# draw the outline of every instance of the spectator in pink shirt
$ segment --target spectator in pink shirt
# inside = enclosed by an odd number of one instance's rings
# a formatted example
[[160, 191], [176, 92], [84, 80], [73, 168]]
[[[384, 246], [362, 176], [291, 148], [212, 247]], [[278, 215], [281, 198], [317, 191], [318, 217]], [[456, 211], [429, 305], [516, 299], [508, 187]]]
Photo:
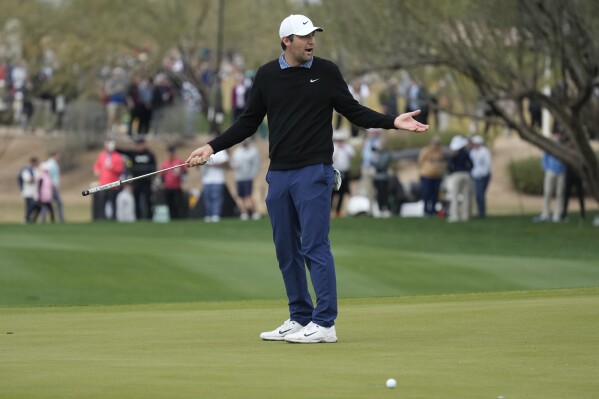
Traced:
[[[125, 163], [121, 154], [115, 151], [115, 141], [107, 139], [104, 144], [104, 150], [98, 156], [94, 164], [93, 170], [95, 175], [98, 179], [99, 185], [107, 184], [116, 181], [120, 179], [125, 170]], [[118, 189], [99, 191], [96, 195], [100, 205], [100, 219], [114, 219], [116, 212], [116, 196], [118, 193]]]
[[40, 212], [41, 212], [41, 222], [46, 223], [46, 215], [49, 211], [51, 222], [55, 221], [52, 203], [53, 199], [53, 183], [49, 173], [49, 165], [46, 163], [41, 163], [37, 184], [37, 189], [34, 196], [35, 204], [32, 210], [29, 218], [30, 222], [35, 222]]

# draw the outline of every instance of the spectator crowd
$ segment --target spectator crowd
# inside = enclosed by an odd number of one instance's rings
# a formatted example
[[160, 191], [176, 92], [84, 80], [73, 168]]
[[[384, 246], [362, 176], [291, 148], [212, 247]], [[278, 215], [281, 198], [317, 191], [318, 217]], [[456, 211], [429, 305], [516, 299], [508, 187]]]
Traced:
[[[340, 188], [331, 194], [331, 217], [364, 214], [385, 218], [402, 214], [403, 204], [421, 201], [421, 215], [427, 218], [443, 217], [452, 222], [469, 220], [474, 212], [479, 219], [487, 217], [486, 194], [491, 180], [492, 156], [481, 135], [454, 136], [447, 147], [443, 147], [439, 136], [431, 136], [430, 143], [419, 150], [416, 158], [419, 180], [409, 185], [401, 183], [397, 169], [400, 156], [389, 148], [384, 132], [378, 129], [363, 130], [337, 115], [333, 118], [333, 165], [338, 171], [342, 182]], [[101, 96], [106, 112], [106, 141], [93, 166], [93, 171], [99, 185], [134, 177], [184, 164], [174, 145], [165, 145], [168, 156], [160, 163], [145, 141], [156, 137], [148, 134], [163, 131], [168, 108], [177, 102], [185, 108], [182, 127], [184, 134], [195, 134], [198, 126], [190, 119], [200, 110], [202, 98], [197, 88], [189, 82], [175, 83], [168, 72], [177, 69], [175, 61], [166, 71], [152, 75], [130, 72], [120, 67], [102, 70]], [[189, 172], [185, 166], [168, 170], [154, 179], [140, 179], [119, 189], [100, 192], [93, 197], [93, 220], [114, 219], [123, 221], [152, 220], [156, 206], [165, 206], [170, 219], [201, 217], [207, 222], [219, 222], [223, 216], [238, 216], [241, 220], [260, 219], [260, 205], [254, 192], [255, 181], [259, 178], [263, 161], [254, 141], [258, 137], [266, 138], [261, 126], [257, 135], [234, 148], [230, 153], [223, 151], [214, 155], [210, 163], [200, 169], [198, 182], [202, 189], [197, 195], [184, 189]], [[48, 220], [65, 222], [60, 189], [60, 154], [56, 151], [43, 163], [32, 157], [28, 165], [19, 171], [19, 181], [25, 204], [24, 223]], [[446, 82], [441, 80], [433, 94], [415, 79], [405, 78], [401, 82], [393, 77], [379, 94], [378, 103], [385, 113], [398, 113], [399, 99], [404, 97], [405, 111], [422, 110], [416, 119], [427, 124], [430, 115], [440, 133], [447, 128], [447, 103]], [[578, 193], [582, 218], [584, 218], [584, 192], [581, 181], [571, 170], [550, 154], [545, 154], [542, 161], [545, 173], [543, 211], [534, 221], [560, 221], [567, 218], [568, 200], [573, 189]], [[28, 90], [33, 83], [25, 66], [4, 64], [0, 68], [0, 78], [10, 81], [15, 105], [15, 116], [22, 120], [31, 116]], [[233, 80], [229, 97], [231, 114], [233, 121], [243, 113], [252, 86], [253, 72], [233, 66], [227, 69]], [[359, 103], [367, 104], [370, 94], [369, 79], [368, 75], [348, 81], [348, 89]], [[63, 112], [68, 96], [52, 96], [53, 109]], [[208, 84], [213, 78], [209, 69], [203, 67], [198, 77]], [[531, 103], [532, 124], [538, 125], [538, 107]], [[227, 186], [229, 171], [234, 185], [233, 192]], [[557, 198], [552, 211], [550, 204], [553, 197]], [[556, 135], [556, 140], [564, 141], [564, 135]], [[125, 144], [117, 147], [115, 137]], [[57, 115], [56, 127], [62, 123]]]

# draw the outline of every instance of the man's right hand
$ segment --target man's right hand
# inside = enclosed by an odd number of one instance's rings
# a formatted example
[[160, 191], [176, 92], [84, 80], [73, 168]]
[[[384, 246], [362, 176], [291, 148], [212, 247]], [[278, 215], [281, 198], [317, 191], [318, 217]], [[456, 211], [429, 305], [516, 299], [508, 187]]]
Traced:
[[207, 163], [210, 158], [210, 156], [214, 153], [213, 148], [207, 144], [201, 147], [200, 147], [193, 151], [187, 159], [186, 163], [189, 167], [193, 167]]

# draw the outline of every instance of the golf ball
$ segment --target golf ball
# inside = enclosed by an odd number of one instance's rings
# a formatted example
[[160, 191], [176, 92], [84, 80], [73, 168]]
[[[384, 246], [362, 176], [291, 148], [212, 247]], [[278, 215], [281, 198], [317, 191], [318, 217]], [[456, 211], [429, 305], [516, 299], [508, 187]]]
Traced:
[[397, 384], [396, 380], [392, 378], [388, 378], [386, 382], [386, 387], [390, 389], [396, 388]]

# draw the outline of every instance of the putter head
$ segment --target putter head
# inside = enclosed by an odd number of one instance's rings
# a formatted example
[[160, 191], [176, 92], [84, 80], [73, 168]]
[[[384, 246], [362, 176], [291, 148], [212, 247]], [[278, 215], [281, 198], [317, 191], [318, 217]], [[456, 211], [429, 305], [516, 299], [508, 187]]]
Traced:
[[342, 183], [342, 179], [340, 171], [336, 169], [334, 169], [335, 176], [334, 185], [334, 191], [339, 191], [340, 188]]

